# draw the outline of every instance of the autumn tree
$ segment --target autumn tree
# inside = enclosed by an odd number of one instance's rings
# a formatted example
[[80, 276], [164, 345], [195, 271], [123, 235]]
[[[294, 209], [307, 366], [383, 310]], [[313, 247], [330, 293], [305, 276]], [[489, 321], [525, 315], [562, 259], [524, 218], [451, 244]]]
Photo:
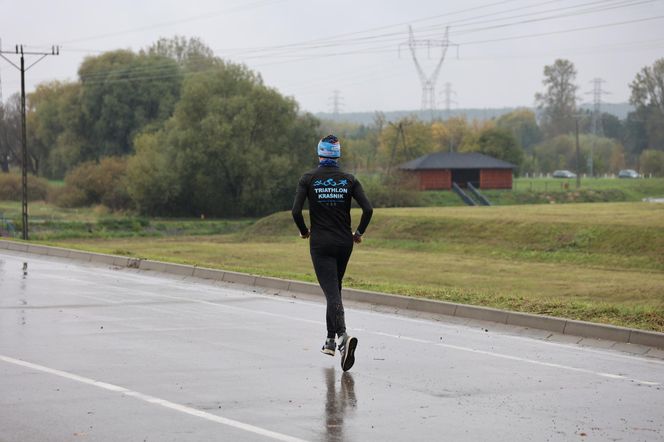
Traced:
[[435, 150], [432, 137], [432, 131], [430, 123], [421, 121], [414, 118], [406, 117], [395, 123], [389, 123], [381, 133], [380, 150], [381, 162], [388, 174], [396, 170], [399, 165]]

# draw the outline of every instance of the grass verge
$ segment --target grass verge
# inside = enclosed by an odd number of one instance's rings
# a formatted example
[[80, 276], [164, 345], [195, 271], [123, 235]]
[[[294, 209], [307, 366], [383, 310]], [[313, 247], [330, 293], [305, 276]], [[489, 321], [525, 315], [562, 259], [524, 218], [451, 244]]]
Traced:
[[[394, 209], [377, 209], [365, 241], [355, 249], [345, 280], [346, 286], [358, 288], [598, 322], [664, 332], [664, 205], [641, 203], [609, 203], [568, 205]], [[88, 250], [204, 266], [314, 282], [307, 242], [298, 239], [289, 213], [279, 213], [242, 227], [233, 232], [195, 237], [188, 235], [100, 239], [96, 238], [51, 239], [49, 244]]]

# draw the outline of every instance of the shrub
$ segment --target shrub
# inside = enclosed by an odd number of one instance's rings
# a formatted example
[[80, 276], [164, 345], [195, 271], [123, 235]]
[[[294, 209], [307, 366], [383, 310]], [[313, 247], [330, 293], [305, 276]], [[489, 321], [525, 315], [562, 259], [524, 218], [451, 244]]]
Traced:
[[72, 207], [97, 204], [102, 204], [113, 210], [126, 209], [131, 206], [131, 201], [127, 191], [125, 180], [127, 164], [127, 159], [116, 157], [103, 158], [99, 163], [91, 162], [82, 163], [67, 174], [65, 178], [65, 188], [60, 196], [58, 204], [64, 207]]
[[368, 177], [360, 177], [360, 180], [367, 196], [374, 207], [378, 208], [387, 207], [415, 207], [423, 205], [422, 193], [416, 189], [415, 182], [407, 177], [399, 175], [391, 177], [374, 176]]
[[[0, 175], [0, 200], [22, 201], [22, 179], [21, 175], [13, 173], [4, 173]], [[30, 201], [41, 200], [46, 200], [49, 192], [49, 185], [47, 180], [39, 177], [28, 175], [28, 198]]]
[[68, 186], [52, 189], [49, 199], [55, 204], [60, 207], [65, 208], [81, 207], [87, 205], [87, 200], [85, 192], [75, 187]]
[[644, 150], [640, 156], [640, 160], [641, 172], [645, 174], [657, 176], [664, 176], [664, 152], [650, 149], [648, 150]]

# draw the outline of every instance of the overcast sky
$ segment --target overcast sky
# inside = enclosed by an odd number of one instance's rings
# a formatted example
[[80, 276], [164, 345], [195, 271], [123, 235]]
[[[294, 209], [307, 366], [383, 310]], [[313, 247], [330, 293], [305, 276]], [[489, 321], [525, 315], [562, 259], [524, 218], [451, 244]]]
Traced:
[[[412, 110], [420, 108], [422, 86], [408, 46], [408, 24], [412, 25], [416, 40], [433, 40], [431, 47], [420, 46], [416, 54], [426, 76], [430, 76], [439, 60], [445, 29], [449, 25], [449, 41], [458, 45], [449, 47], [435, 87], [442, 107], [444, 83], [450, 82], [455, 93], [456, 107], [474, 108], [533, 106], [535, 93], [542, 90], [542, 68], [557, 58], [567, 58], [576, 65], [582, 101], [590, 101], [591, 80], [598, 76], [606, 81], [602, 87], [612, 94], [602, 97], [607, 102], [627, 102], [630, 83], [641, 68], [664, 56], [664, 0], [571, 0], [537, 1], [515, 0], [216, 0], [162, 1], [122, 0], [95, 2], [87, 0], [57, 1], [36, 0], [0, 1], [0, 37], [5, 51], [20, 43], [36, 50], [60, 43], [61, 55], [44, 59], [27, 72], [28, 91], [38, 83], [51, 80], [76, 80], [78, 67], [84, 57], [119, 48], [140, 50], [160, 38], [178, 35], [199, 37], [220, 57], [244, 63], [261, 74], [265, 83], [296, 99], [304, 111], [331, 111], [333, 90], [339, 90], [343, 111]], [[0, 58], [3, 99], [20, 90], [19, 72]]]

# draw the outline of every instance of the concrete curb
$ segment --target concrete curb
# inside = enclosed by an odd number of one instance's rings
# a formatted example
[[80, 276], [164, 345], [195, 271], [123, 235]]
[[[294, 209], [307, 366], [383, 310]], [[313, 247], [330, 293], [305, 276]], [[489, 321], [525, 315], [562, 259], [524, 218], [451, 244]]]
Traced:
[[[492, 308], [453, 303], [354, 289], [343, 289], [344, 299], [390, 307], [400, 310], [406, 310], [493, 322], [501, 324], [544, 330], [562, 334], [587, 338], [592, 338], [664, 349], [664, 333], [655, 332], [525, 313], [507, 311]], [[311, 295], [323, 296], [320, 287], [316, 284], [214, 269], [134, 258], [95, 253], [7, 240], [0, 240], [0, 249], [72, 259], [82, 261], [149, 271], [156, 271], [184, 277], [193, 277]]]

